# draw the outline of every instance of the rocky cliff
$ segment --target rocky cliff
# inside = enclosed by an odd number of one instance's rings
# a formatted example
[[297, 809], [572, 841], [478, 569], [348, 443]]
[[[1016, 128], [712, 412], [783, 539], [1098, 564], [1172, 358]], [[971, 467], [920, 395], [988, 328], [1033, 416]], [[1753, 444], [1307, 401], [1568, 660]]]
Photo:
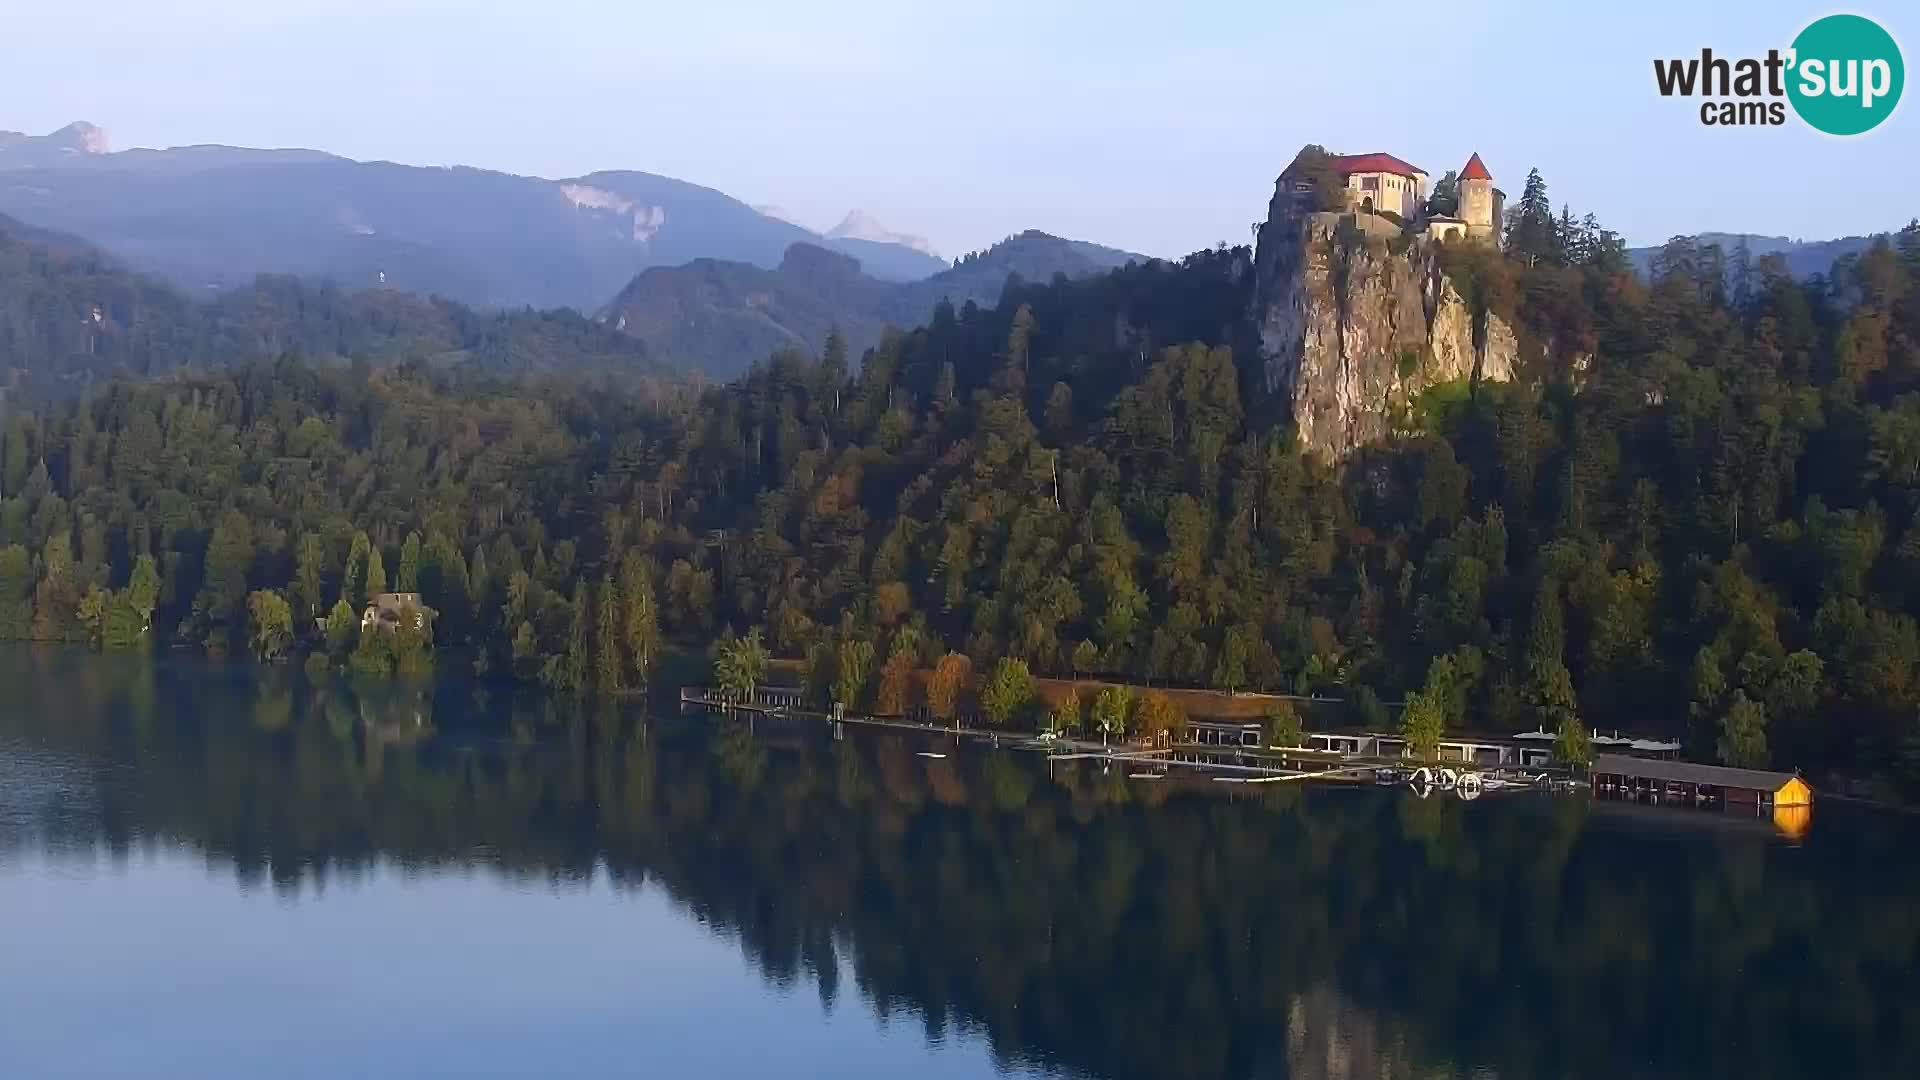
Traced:
[[1266, 391], [1288, 402], [1304, 446], [1333, 460], [1390, 433], [1394, 416], [1421, 391], [1438, 384], [1468, 378], [1505, 381], [1513, 377], [1518, 348], [1511, 329], [1496, 316], [1474, 311], [1440, 266], [1435, 245], [1403, 235], [1399, 227], [1375, 215], [1298, 214], [1279, 199], [1261, 229], [1256, 254], [1252, 318], [1259, 336], [1261, 373]]

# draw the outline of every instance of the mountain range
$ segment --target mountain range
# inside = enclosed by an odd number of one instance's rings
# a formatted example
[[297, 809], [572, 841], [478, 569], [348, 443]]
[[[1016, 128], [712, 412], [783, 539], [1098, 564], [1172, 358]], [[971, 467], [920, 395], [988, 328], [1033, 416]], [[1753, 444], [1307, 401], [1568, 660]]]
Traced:
[[[1707, 232], [1691, 236], [1697, 245], [1717, 244], [1728, 255], [1743, 241], [1747, 244], [1751, 256], [1755, 261], [1766, 255], [1779, 255], [1784, 259], [1790, 276], [1803, 280], [1818, 274], [1829, 274], [1836, 260], [1847, 255], [1858, 255], [1887, 234], [1880, 234], [1813, 241], [1797, 240], [1782, 236]], [[1645, 275], [1661, 245], [1629, 249], [1628, 253], [1636, 270]]]
[[855, 357], [878, 341], [885, 326], [911, 327], [923, 324], [938, 303], [994, 305], [1012, 282], [1088, 277], [1147, 258], [1127, 252], [1029, 230], [957, 261], [952, 268], [916, 282], [885, 281], [864, 272], [858, 260], [815, 244], [794, 244], [775, 268], [767, 269], [737, 260], [699, 259], [682, 266], [645, 269], [600, 314], [599, 319], [644, 339], [663, 360], [726, 378], [780, 348], [820, 351], [830, 333], [838, 329]]
[[260, 273], [289, 273], [355, 288], [383, 286], [449, 298], [473, 306], [598, 309], [643, 269], [715, 257], [773, 269], [793, 243], [811, 243], [858, 258], [868, 274], [891, 281], [924, 278], [950, 264], [858, 212], [827, 236], [760, 212], [713, 188], [638, 171], [606, 171], [556, 180], [464, 167], [425, 167], [357, 161], [314, 150], [266, 150], [212, 145], [112, 152], [103, 130], [80, 122], [44, 137], [0, 131], [0, 211], [27, 224], [83, 237], [141, 270], [157, 273], [195, 292], [238, 288]]

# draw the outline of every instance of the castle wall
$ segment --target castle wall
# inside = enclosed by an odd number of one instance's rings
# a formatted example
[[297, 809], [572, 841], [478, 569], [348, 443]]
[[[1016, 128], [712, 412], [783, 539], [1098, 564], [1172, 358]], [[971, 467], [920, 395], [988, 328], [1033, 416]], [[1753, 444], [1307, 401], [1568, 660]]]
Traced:
[[[1359, 209], [1367, 198], [1372, 198], [1375, 209], [1392, 211], [1408, 221], [1416, 216], [1426, 197], [1424, 176], [1405, 177], [1392, 173], [1370, 172], [1349, 174], [1347, 178], [1347, 204], [1354, 209]], [[1366, 183], [1370, 180], [1374, 182], [1377, 190], [1366, 190]]]

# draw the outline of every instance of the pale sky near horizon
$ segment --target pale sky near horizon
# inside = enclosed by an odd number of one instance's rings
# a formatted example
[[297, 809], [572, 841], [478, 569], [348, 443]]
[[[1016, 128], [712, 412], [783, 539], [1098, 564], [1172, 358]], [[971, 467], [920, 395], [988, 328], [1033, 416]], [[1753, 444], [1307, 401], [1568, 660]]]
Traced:
[[1512, 198], [1530, 166], [1540, 167], [1552, 197], [1646, 245], [1678, 232], [1753, 232], [1816, 239], [1896, 228], [1920, 212], [1920, 120], [1911, 101], [1871, 134], [1847, 141], [1819, 135], [1790, 117], [1786, 127], [1704, 128], [1695, 101], [1659, 98], [1650, 66], [1655, 57], [1762, 55], [1829, 10], [1853, 10], [1879, 20], [1915, 60], [1920, 8], [1881, 1], [1840, 9], [1805, 2], [1561, 4], [1472, 0], [1371, 5], [1368, 19], [1337, 3], [984, 0], [942, 7], [875, 0], [546, 1], [525, 7], [470, 0], [91, 0], [83, 5], [7, 0], [0, 4], [0, 128], [42, 134], [77, 119], [99, 123], [117, 149], [202, 143], [312, 147], [362, 159], [475, 166], [558, 178], [603, 169], [640, 169], [707, 185], [823, 230], [857, 206], [896, 230], [924, 235], [950, 257], [1028, 227], [1166, 257], [1249, 236], [1279, 170], [1306, 141], [1348, 152], [1389, 151], [1439, 175], [1477, 150]]

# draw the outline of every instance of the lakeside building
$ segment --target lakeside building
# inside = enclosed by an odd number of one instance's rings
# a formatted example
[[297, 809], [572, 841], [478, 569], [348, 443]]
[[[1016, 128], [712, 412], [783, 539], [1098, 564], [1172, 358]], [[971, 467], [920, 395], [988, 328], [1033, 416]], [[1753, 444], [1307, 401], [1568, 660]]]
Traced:
[[389, 593], [377, 594], [371, 598], [363, 612], [362, 625], [363, 632], [378, 628], [392, 630], [406, 626], [419, 631], [425, 624], [425, 608], [418, 593]]
[[1752, 806], [1764, 809], [1811, 806], [1813, 792], [1809, 785], [1796, 774], [1600, 753], [1590, 769], [1594, 791], [1623, 797], [1700, 803], [1715, 802], [1729, 806]]

